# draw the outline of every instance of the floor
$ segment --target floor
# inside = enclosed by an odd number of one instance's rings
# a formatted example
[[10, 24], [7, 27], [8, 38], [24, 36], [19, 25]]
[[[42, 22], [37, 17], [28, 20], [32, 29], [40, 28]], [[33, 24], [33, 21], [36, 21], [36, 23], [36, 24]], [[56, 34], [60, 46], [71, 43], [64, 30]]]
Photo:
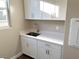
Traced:
[[19, 57], [16, 59], [34, 59], [24, 54]]

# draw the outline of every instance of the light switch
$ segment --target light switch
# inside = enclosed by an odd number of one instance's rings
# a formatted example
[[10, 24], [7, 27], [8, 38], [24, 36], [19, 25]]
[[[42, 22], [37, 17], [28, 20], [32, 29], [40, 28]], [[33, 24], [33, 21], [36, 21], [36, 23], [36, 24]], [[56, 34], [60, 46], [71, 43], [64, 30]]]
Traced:
[[77, 48], [79, 48], [79, 18], [72, 18], [70, 23], [69, 34], [69, 44], [68, 42], [69, 46]]

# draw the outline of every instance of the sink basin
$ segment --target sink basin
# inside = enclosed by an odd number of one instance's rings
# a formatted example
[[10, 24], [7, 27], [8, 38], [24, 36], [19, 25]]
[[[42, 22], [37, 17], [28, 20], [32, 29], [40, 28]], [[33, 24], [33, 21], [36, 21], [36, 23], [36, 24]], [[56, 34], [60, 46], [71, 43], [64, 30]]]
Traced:
[[28, 34], [26, 35], [35, 36], [35, 37], [41, 34], [33, 32], [28, 32], [30, 33], [26, 33]]

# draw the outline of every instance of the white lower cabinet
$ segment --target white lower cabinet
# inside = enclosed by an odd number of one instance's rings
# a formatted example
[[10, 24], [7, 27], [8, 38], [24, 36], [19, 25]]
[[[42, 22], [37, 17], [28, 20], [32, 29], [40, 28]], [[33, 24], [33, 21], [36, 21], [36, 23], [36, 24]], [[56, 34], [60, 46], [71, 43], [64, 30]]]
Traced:
[[38, 51], [37, 49], [38, 53], [38, 56], [37, 54], [38, 58], [39, 59], [49, 59], [50, 56], [48, 55], [48, 51], [50, 48], [51, 47], [47, 46], [45, 42], [39, 41], [38, 42]]
[[56, 45], [52, 43], [52, 44], [47, 42], [35, 39], [29, 37], [25, 37], [21, 36], [22, 46], [22, 52], [27, 55], [34, 58], [35, 59], [62, 59], [62, 46], [60, 45]]
[[26, 37], [21, 37], [22, 45], [22, 52], [27, 55], [36, 59], [37, 59], [37, 40], [36, 40], [32, 38]]
[[25, 54], [29, 55], [28, 46], [28, 41], [26, 37], [22, 36], [21, 35], [21, 40], [22, 52]]
[[40, 41], [38, 41], [38, 59], [62, 59], [62, 47], [58, 45], [52, 44], [46, 42]]
[[52, 44], [51, 43], [50, 55], [50, 59], [62, 59], [62, 47], [58, 45]]

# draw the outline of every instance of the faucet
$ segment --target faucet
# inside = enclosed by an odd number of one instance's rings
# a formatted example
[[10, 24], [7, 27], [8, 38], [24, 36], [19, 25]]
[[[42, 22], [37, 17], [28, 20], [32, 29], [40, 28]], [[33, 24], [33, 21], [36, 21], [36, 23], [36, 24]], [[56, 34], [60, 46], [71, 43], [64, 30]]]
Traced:
[[37, 33], [41, 32], [40, 31], [39, 28], [39, 24], [35, 23], [34, 23], [33, 27], [35, 28]]

